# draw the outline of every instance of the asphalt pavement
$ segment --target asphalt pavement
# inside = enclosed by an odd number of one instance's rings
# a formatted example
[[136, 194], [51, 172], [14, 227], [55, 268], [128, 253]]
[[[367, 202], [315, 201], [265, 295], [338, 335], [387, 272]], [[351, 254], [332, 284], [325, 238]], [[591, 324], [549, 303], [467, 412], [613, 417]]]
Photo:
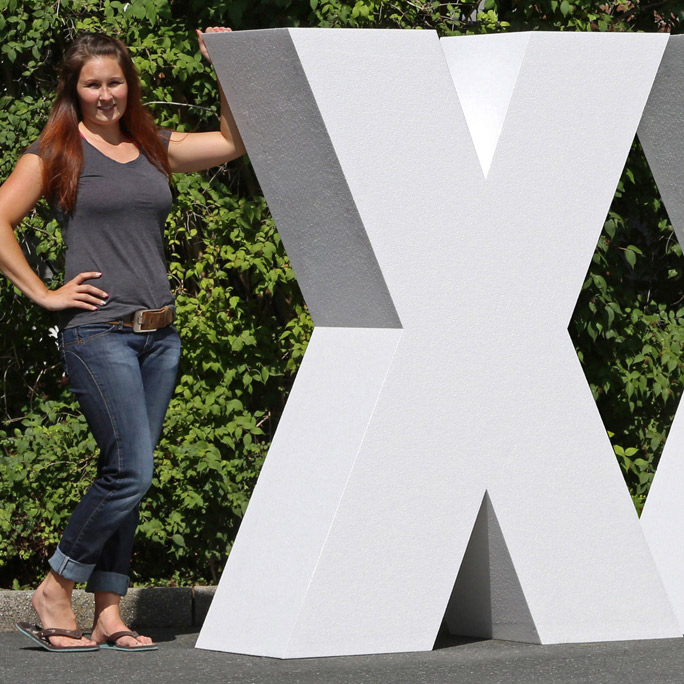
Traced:
[[440, 684], [452, 682], [462, 684], [552, 684], [558, 683], [625, 684], [684, 684], [684, 639], [678, 639], [543, 646], [503, 641], [462, 639], [447, 637], [440, 639], [433, 651], [365, 656], [281, 660], [207, 651], [193, 648], [199, 632], [157, 628], [145, 630], [160, 644], [159, 651], [134, 653], [103, 651], [88, 653], [51, 653], [34, 646], [18, 632], [0, 632], [0, 683], [49, 684], [219, 684]]

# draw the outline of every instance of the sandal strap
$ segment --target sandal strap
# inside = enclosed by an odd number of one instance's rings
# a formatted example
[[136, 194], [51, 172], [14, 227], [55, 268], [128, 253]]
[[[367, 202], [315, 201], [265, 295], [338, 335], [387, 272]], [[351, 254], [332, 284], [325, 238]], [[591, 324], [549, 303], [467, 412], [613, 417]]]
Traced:
[[137, 632], [129, 630], [124, 630], [113, 633], [106, 638], [108, 642], [116, 642], [120, 638], [124, 636], [130, 636], [137, 639], [140, 636]]
[[83, 630], [69, 630], [58, 628], [45, 628], [36, 633], [39, 638], [48, 638], [54, 636], [62, 636], [71, 638], [76, 639], [80, 639], [83, 635]]

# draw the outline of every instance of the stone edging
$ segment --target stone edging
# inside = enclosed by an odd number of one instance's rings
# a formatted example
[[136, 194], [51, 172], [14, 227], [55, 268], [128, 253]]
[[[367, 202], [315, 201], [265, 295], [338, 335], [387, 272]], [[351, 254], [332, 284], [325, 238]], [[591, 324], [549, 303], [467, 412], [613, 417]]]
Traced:
[[[166, 587], [132, 588], [122, 600], [121, 611], [125, 622], [132, 628], [168, 627], [181, 629], [201, 626], [215, 592], [216, 586], [197, 587]], [[14, 624], [18, 621], [37, 622], [37, 617], [31, 605], [32, 591], [0, 590], [0, 631], [15, 630]], [[85, 629], [91, 628], [93, 616], [93, 596], [82, 590], [74, 590], [73, 603], [79, 626]]]

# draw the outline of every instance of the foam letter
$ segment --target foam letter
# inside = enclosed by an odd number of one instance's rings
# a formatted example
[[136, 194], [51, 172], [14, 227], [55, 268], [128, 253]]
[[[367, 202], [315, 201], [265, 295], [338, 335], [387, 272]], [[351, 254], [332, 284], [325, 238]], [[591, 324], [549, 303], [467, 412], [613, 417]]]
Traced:
[[432, 31], [282, 29], [207, 36], [208, 46], [313, 317], [316, 328], [198, 642], [198, 647], [281, 657], [301, 657], [431, 649], [444, 614], [453, 630], [544, 643], [670, 637], [680, 632], [568, 333], [567, 327], [667, 41], [664, 35], [537, 33], [439, 39]]

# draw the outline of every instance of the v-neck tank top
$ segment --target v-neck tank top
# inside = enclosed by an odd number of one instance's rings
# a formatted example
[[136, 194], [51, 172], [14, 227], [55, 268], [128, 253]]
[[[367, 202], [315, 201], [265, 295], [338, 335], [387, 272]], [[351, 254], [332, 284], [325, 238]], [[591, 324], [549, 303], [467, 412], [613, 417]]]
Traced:
[[[82, 137], [84, 165], [80, 176], [76, 203], [72, 213], [66, 214], [59, 206], [50, 205], [60, 225], [66, 248], [65, 283], [83, 272], [94, 271], [102, 273], [102, 277], [86, 281], [110, 294], [105, 304], [96, 311], [70, 309], [59, 312], [60, 328], [118, 320], [141, 308], [154, 309], [173, 304], [164, 249], [164, 226], [172, 204], [172, 194], [166, 176], [150, 162], [142, 149], [136, 159], [126, 163], [120, 163], [104, 154]], [[24, 152], [38, 155], [38, 140]], [[168, 146], [169, 133], [161, 130], [160, 136]]]

